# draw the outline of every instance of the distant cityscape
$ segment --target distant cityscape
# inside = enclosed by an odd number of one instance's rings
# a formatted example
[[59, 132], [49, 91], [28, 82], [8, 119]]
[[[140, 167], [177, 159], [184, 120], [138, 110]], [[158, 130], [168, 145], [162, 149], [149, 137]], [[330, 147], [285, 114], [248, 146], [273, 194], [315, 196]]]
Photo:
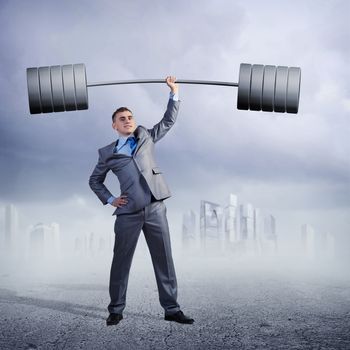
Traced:
[[[278, 237], [276, 219], [272, 214], [264, 213], [264, 210], [260, 208], [254, 208], [251, 203], [239, 204], [237, 195], [229, 193], [226, 203], [222, 205], [201, 199], [199, 215], [192, 210], [187, 211], [183, 215], [182, 232], [182, 244], [185, 249], [196, 250], [204, 250], [206, 254], [225, 254], [258, 256], [265, 255], [273, 255], [278, 253]], [[324, 258], [334, 259], [335, 240], [333, 235], [329, 233], [319, 233], [309, 224], [304, 224], [300, 226], [299, 241], [299, 251], [301, 255], [309, 259]], [[199, 225], [197, 222], [197, 217], [199, 217]]]
[[259, 208], [255, 208], [250, 203], [238, 205], [238, 199], [236, 195], [230, 194], [227, 201], [224, 206], [219, 204], [204, 200], [200, 201], [199, 226], [199, 231], [196, 226], [196, 213], [192, 210], [183, 214], [182, 237], [182, 243], [185, 248], [203, 250], [210, 254], [214, 254], [223, 253], [257, 255], [265, 253], [276, 253], [278, 248], [277, 244], [276, 221], [274, 215], [263, 215]]
[[111, 252], [114, 243], [113, 238], [114, 233], [106, 234], [96, 234], [93, 232], [88, 232], [78, 233], [64, 242], [62, 236], [59, 223], [54, 223], [46, 224], [41, 222], [30, 225], [23, 231], [19, 231], [19, 215], [17, 207], [11, 203], [5, 206], [4, 230], [0, 236], [0, 251], [2, 256], [9, 257], [24, 257], [30, 260], [56, 261], [68, 256], [94, 257], [100, 254], [104, 256], [106, 252]]
[[[278, 226], [274, 216], [260, 208], [256, 208], [250, 203], [239, 204], [236, 194], [229, 194], [226, 203], [222, 205], [205, 200], [201, 200], [199, 204], [199, 213], [192, 210], [183, 213], [182, 224], [181, 243], [184, 251], [202, 252], [207, 255], [227, 255], [238, 256], [247, 255], [251, 256], [276, 255], [279, 251]], [[59, 260], [68, 255], [85, 257], [108, 256], [112, 252], [114, 241], [114, 232], [103, 233], [84, 232], [71, 237], [69, 244], [63, 244], [59, 223], [38, 223], [29, 225], [24, 232], [19, 232], [19, 215], [17, 207], [12, 204], [5, 205], [4, 229], [0, 233], [0, 251], [2, 256], [13, 257], [19, 256], [34, 260]], [[335, 237], [330, 233], [319, 233], [311, 224], [302, 224], [296, 238], [299, 243], [298, 252], [303, 256], [309, 259], [325, 258], [334, 259]], [[147, 247], [143, 236], [138, 245], [143, 252]]]

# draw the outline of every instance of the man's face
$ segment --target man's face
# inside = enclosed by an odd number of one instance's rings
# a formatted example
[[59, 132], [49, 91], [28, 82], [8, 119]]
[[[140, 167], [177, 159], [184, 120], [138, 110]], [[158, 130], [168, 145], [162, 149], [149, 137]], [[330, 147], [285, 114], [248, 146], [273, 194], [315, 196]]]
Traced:
[[136, 128], [136, 124], [132, 114], [130, 111], [125, 111], [121, 112], [118, 112], [115, 116], [114, 121], [112, 125], [113, 129], [114, 129], [119, 132], [122, 136], [128, 136], [132, 134], [135, 130]]

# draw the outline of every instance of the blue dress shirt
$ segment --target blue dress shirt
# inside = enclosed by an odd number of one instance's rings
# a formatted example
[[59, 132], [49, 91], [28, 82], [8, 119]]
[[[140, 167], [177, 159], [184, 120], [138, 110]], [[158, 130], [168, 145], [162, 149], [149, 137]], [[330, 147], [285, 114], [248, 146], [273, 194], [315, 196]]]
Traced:
[[129, 136], [120, 136], [118, 139], [117, 145], [114, 150], [114, 153], [123, 154], [130, 156], [132, 155], [132, 150], [129, 142], [127, 142], [128, 138], [130, 137], [134, 137], [134, 134], [130, 134]]

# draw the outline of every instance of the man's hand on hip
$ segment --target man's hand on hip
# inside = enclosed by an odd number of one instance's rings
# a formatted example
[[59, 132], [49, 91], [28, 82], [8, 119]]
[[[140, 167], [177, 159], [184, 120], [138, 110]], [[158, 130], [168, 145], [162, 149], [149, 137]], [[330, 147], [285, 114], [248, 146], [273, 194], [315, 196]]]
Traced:
[[127, 204], [128, 203], [127, 198], [127, 196], [125, 195], [121, 195], [121, 196], [115, 199], [111, 204], [115, 207], [122, 207], [122, 206]]

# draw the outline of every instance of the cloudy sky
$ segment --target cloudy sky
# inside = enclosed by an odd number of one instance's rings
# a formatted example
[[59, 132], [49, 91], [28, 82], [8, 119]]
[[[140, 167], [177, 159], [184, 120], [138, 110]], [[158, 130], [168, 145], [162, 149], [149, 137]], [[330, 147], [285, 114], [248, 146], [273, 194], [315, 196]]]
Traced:
[[[158, 84], [89, 88], [89, 110], [31, 116], [28, 108], [25, 69], [31, 67], [84, 62], [87, 68], [88, 81], [145, 78], [162, 78], [171, 74], [180, 78], [237, 81], [240, 62], [302, 67], [302, 79], [300, 107], [298, 115], [240, 111], [236, 109], [237, 88], [206, 86], [180, 86], [181, 107], [177, 123], [165, 138], [158, 143], [157, 158], [174, 196], [167, 201], [170, 222], [176, 233], [181, 226], [181, 214], [190, 208], [198, 212], [200, 199], [205, 199], [224, 204], [228, 193], [237, 193], [240, 203], [249, 202], [276, 216], [279, 235], [298, 235], [302, 223], [310, 223], [318, 230], [346, 237], [350, 232], [350, 85], [349, 54], [350, 30], [348, 20], [350, 9], [348, 1], [114, 1], [0, 1], [0, 63], [1, 67], [0, 142], [0, 206], [13, 202], [19, 207], [22, 224], [58, 221], [64, 230], [113, 229], [112, 207], [103, 207], [88, 185], [88, 179], [97, 159], [97, 149], [113, 141], [117, 136], [111, 127], [111, 112], [120, 106], [128, 106], [133, 111], [138, 123], [150, 127], [162, 117], [168, 98], [168, 87]], [[113, 193], [119, 196], [119, 184], [109, 175], [107, 183]]]

